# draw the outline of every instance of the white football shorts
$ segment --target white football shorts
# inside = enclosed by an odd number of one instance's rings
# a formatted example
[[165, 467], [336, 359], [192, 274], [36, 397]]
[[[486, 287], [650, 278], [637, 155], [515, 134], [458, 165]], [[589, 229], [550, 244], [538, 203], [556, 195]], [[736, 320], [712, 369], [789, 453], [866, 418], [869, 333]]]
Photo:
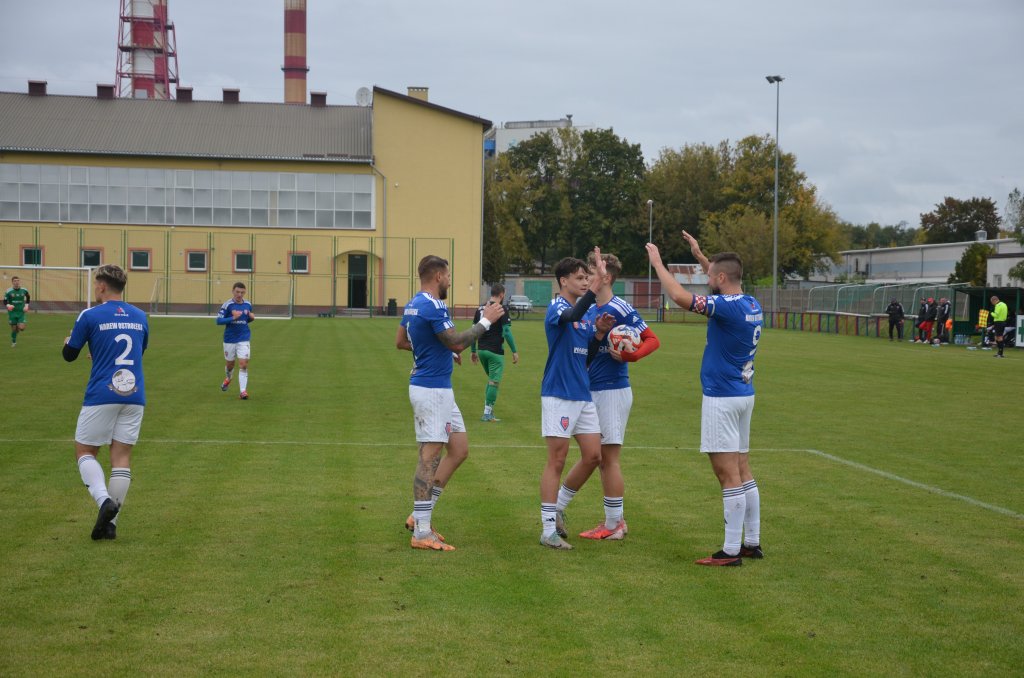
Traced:
[[595, 391], [591, 392], [598, 416], [601, 434], [601, 445], [623, 445], [624, 436], [633, 400], [631, 388], [626, 388]]
[[144, 409], [144, 405], [132, 404], [113, 404], [82, 406], [78, 420], [75, 436], [75, 441], [84, 445], [99, 446], [110, 444], [112, 440], [134, 446], [139, 437]]
[[542, 436], [569, 438], [578, 434], [601, 433], [596, 407], [592, 401], [586, 401], [564, 400], [556, 397], [542, 396]]
[[703, 396], [701, 424], [701, 446], [700, 451], [704, 453], [734, 452], [749, 453], [749, 439], [751, 418], [754, 405], [754, 396], [732, 397], [719, 397]]
[[245, 342], [229, 343], [224, 343], [223, 346], [225, 360], [232, 361], [236, 359], [236, 358], [249, 360], [250, 356], [250, 341], [243, 341]]
[[454, 398], [453, 389], [431, 388], [409, 385], [409, 398], [413, 408], [416, 438], [417, 442], [438, 442], [447, 443], [451, 433], [466, 432], [463, 418]]

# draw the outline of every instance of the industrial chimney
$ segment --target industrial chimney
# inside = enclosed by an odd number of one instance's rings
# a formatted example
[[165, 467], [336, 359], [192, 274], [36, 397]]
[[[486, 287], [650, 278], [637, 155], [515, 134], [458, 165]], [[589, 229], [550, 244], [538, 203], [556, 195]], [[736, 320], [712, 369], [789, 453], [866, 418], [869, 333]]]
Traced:
[[118, 97], [168, 99], [172, 98], [172, 85], [179, 82], [174, 25], [168, 19], [167, 0], [121, 0], [118, 45], [118, 61], [115, 78]]
[[284, 67], [285, 103], [306, 104], [306, 75], [309, 70], [306, 64], [306, 0], [284, 0]]

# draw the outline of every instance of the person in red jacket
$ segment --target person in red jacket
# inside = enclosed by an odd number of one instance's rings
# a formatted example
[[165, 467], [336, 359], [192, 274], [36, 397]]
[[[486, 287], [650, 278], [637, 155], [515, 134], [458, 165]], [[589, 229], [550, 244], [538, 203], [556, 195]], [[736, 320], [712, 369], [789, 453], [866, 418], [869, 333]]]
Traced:
[[[628, 531], [623, 512], [624, 481], [620, 461], [620, 456], [633, 399], [628, 372], [628, 363], [635, 362], [657, 349], [661, 343], [635, 309], [627, 302], [613, 293], [612, 286], [623, 268], [620, 261], [614, 254], [601, 254], [606, 270], [604, 285], [596, 297], [596, 315], [607, 313], [614, 317], [614, 326], [625, 325], [633, 328], [640, 333], [641, 343], [633, 353], [619, 351], [611, 345], [607, 336], [599, 345], [588, 369], [591, 395], [596, 407], [601, 431], [601, 461], [599, 466], [604, 494], [605, 520], [594, 528], [580, 533], [583, 538], [602, 540], [622, 540]], [[592, 272], [597, 270], [596, 260], [593, 252], [587, 260]]]

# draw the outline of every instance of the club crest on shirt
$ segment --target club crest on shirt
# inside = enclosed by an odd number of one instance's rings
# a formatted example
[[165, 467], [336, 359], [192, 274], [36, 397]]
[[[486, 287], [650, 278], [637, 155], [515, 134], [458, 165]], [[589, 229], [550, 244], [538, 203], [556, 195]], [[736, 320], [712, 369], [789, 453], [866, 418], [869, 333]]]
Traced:
[[127, 396], [131, 395], [137, 392], [135, 375], [129, 370], [125, 369], [119, 369], [112, 375], [111, 382], [108, 386], [116, 395]]
[[570, 422], [569, 417], [564, 416], [560, 418], [560, 422], [559, 422], [561, 427], [564, 431], [568, 429], [569, 423]]

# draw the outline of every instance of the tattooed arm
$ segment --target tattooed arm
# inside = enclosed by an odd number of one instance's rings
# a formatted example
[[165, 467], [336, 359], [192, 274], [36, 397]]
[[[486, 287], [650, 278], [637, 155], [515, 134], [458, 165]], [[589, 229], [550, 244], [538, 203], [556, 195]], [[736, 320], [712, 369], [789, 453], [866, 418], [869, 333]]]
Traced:
[[459, 353], [466, 349], [489, 329], [492, 323], [496, 322], [502, 317], [504, 310], [500, 304], [494, 303], [485, 306], [480, 321], [474, 324], [467, 330], [459, 332], [454, 328], [450, 328], [443, 332], [436, 335], [443, 345], [454, 353]]

